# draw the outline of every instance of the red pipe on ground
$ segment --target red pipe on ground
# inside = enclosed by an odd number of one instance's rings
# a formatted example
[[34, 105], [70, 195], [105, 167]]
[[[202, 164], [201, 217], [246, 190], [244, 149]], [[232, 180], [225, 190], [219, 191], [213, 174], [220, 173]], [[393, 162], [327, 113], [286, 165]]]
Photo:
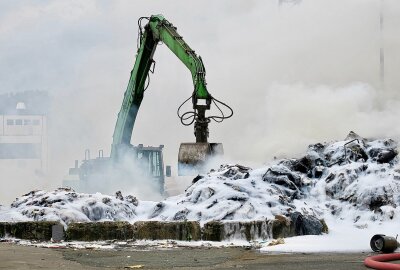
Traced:
[[364, 265], [371, 268], [375, 269], [384, 270], [400, 270], [400, 264], [389, 263], [386, 261], [400, 260], [400, 253], [392, 253], [390, 254], [384, 254], [373, 256], [367, 257], [364, 261]]

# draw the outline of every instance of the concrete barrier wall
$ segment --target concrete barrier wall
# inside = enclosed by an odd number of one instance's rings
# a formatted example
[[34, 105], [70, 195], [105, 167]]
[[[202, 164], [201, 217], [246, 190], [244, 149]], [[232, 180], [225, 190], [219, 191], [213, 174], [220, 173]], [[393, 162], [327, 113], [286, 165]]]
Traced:
[[52, 226], [60, 223], [56, 222], [47, 221], [41, 222], [35, 222], [20, 222], [16, 223], [0, 222], [0, 237], [4, 238], [5, 237], [12, 237], [22, 239], [34, 240], [45, 241], [49, 241], [52, 236]]
[[241, 239], [249, 241], [257, 239], [268, 239], [272, 238], [271, 230], [268, 221], [257, 221], [243, 222], [229, 221], [225, 222], [213, 221], [205, 224], [203, 230], [203, 240], [214, 241], [221, 241], [225, 240], [228, 241], [236, 239]]
[[110, 240], [114, 239], [123, 240], [134, 239], [134, 231], [131, 224], [127, 222], [115, 221], [108, 221], [106, 222], [99, 222], [77, 223], [73, 223], [69, 224], [65, 234], [67, 240], [91, 241], [102, 240]]
[[185, 241], [196, 241], [201, 240], [201, 228], [199, 222], [192, 221], [172, 222], [146, 221], [141, 221], [133, 224], [135, 235], [137, 239], [149, 239], [154, 240], [161, 239], [171, 239]]
[[[313, 218], [308, 218], [304, 216], [294, 215], [293, 217], [277, 216], [272, 220], [251, 221], [247, 222], [226, 221], [224, 222], [216, 221], [208, 222], [201, 228], [199, 222], [191, 221], [168, 222], [160, 221], [139, 221], [132, 224], [126, 222], [116, 221], [80, 223], [70, 223], [65, 233], [65, 240], [85, 241], [108, 240], [119, 240], [142, 239], [157, 240], [168, 239], [186, 241], [197, 241], [201, 240], [210, 241], [230, 241], [236, 239], [240, 239], [249, 241], [259, 239], [275, 239], [300, 235], [328, 233], [328, 229], [324, 221]], [[58, 222], [29, 222], [7, 223], [0, 223], [0, 238], [9, 237], [24, 239], [46, 241], [50, 240], [52, 236], [52, 227]]]

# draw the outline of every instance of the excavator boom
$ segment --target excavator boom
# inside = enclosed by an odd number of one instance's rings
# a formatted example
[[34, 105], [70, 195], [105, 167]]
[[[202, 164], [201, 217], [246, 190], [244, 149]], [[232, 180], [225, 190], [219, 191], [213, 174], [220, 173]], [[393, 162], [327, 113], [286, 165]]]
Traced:
[[[207, 147], [208, 127], [209, 120], [205, 115], [206, 110], [209, 110], [213, 98], [207, 90], [205, 76], [206, 72], [201, 57], [196, 54], [177, 32], [175, 27], [161, 15], [154, 15], [149, 18], [143, 17], [139, 19], [139, 46], [134, 66], [131, 72], [129, 81], [115, 127], [111, 152], [111, 158], [115, 160], [130, 145], [133, 129], [139, 108], [143, 99], [146, 81], [149, 74], [154, 63], [153, 57], [157, 46], [160, 42], [164, 43], [182, 62], [189, 70], [191, 73], [194, 89], [191, 97], [194, 111], [193, 118], [196, 139], [196, 143], [181, 144], [180, 151], [186, 153], [184, 158], [179, 155], [179, 161], [189, 165], [196, 165], [205, 161], [208, 156], [212, 154], [213, 147]], [[146, 19], [149, 21], [142, 30], [141, 20]], [[200, 105], [199, 100], [205, 100]]]

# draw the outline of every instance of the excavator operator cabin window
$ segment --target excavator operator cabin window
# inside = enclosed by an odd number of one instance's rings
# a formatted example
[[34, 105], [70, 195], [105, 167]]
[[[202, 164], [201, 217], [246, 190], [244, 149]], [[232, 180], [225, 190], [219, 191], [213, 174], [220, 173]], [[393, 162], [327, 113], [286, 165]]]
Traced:
[[161, 175], [161, 169], [160, 156], [160, 152], [156, 151], [153, 151], [152, 154], [152, 168], [153, 176], [156, 177], [160, 177]]

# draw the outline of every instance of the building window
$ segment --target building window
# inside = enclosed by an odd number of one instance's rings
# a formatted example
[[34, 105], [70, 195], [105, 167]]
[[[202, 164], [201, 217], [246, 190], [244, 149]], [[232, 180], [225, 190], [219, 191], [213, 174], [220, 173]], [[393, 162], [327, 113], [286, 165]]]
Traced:
[[23, 122], [22, 119], [16, 119], [15, 121], [15, 125], [22, 125]]
[[7, 125], [14, 125], [14, 120], [12, 119], [7, 119]]
[[24, 119], [24, 125], [31, 125], [31, 120], [29, 119]]
[[40, 120], [36, 119], [33, 120], [33, 125], [37, 125], [35, 126], [40, 125]]

